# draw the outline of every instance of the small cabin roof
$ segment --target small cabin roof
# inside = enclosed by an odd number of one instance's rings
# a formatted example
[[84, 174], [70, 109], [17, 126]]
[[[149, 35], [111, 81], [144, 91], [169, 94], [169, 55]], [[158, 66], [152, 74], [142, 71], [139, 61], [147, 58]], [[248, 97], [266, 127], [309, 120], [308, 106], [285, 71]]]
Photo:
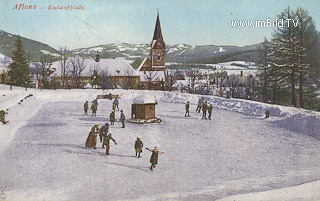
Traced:
[[141, 96], [140, 96], [134, 99], [133, 102], [135, 104], [156, 104], [156, 101], [153, 99], [155, 98], [149, 95], [143, 95]]

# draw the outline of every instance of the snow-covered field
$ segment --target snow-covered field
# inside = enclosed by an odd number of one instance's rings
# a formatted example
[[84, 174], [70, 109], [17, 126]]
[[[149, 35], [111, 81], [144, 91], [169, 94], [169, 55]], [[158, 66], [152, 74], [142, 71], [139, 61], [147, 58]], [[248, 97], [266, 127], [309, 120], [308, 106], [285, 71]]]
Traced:
[[[282, 200], [315, 200], [320, 199], [320, 155], [320, 113], [293, 108], [268, 105], [244, 100], [226, 99], [210, 96], [204, 96], [214, 107], [212, 120], [201, 120], [201, 115], [195, 112], [198, 95], [182, 94], [173, 92], [116, 90], [41, 90], [14, 88], [11, 92], [8, 86], [0, 85], [0, 109], [9, 109], [6, 119], [10, 121], [8, 125], [0, 126], [0, 200], [174, 200]], [[102, 124], [108, 122], [112, 102], [108, 100], [99, 100], [97, 117], [83, 114], [83, 105], [86, 100], [90, 102], [99, 94], [120, 94], [120, 109], [124, 110], [126, 117], [130, 118], [131, 104], [134, 98], [147, 94], [157, 99], [156, 116], [163, 120], [163, 124], [147, 125], [134, 124], [126, 122], [126, 128], [122, 129], [120, 121], [109, 128], [119, 145], [111, 144], [111, 155], [107, 157], [99, 142], [97, 144], [98, 149], [85, 149], [84, 144], [90, 128], [96, 123]], [[142, 153], [142, 158], [136, 159], [133, 147], [136, 136], [140, 136], [145, 146], [152, 148], [157, 145], [164, 154], [159, 156], [159, 164], [152, 173], [148, 168], [151, 153], [146, 150]], [[188, 99], [191, 103], [191, 118], [184, 118], [184, 104]], [[263, 119], [266, 109], [271, 112], [271, 119]], [[120, 118], [118, 110], [115, 117]], [[34, 95], [25, 99], [30, 94]]]

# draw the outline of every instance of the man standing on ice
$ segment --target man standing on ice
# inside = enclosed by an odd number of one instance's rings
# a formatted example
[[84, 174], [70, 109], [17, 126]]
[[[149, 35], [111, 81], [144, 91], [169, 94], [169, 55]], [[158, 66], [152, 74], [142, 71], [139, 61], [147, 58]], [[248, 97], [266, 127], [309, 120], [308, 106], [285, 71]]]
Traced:
[[185, 116], [186, 117], [190, 117], [189, 113], [189, 109], [190, 105], [189, 106], [189, 102], [188, 100], [185, 106], [186, 111]]
[[124, 124], [125, 118], [125, 114], [124, 116], [123, 110], [121, 110], [121, 114], [120, 117], [122, 124], [122, 128], [125, 128], [125, 122]]
[[102, 148], [104, 148], [104, 142], [105, 136], [106, 138], [109, 131], [109, 125], [107, 122], [105, 125], [100, 128], [100, 135], [99, 133], [100, 139], [100, 143], [102, 143]]
[[202, 119], [207, 119], [206, 115], [207, 107], [207, 102], [206, 100], [202, 107], [203, 115], [202, 114]]
[[196, 111], [196, 112], [200, 113], [202, 107], [204, 103], [204, 97], [201, 97], [203, 98], [199, 99], [198, 104]]
[[96, 104], [92, 104], [90, 109], [92, 110], [92, 116], [96, 116], [97, 106]]
[[137, 139], [135, 142], [136, 157], [140, 158], [140, 154], [142, 151], [143, 143], [138, 136]]
[[84, 105], [84, 110], [86, 115], [89, 108], [88, 101], [86, 101]]
[[145, 148], [148, 150], [152, 152], [152, 154], [150, 159], [151, 167], [150, 165], [150, 169], [152, 172], [154, 167], [155, 168], [158, 162], [158, 156], [159, 154], [163, 154], [165, 152], [160, 152], [157, 146], [153, 149], [153, 150], [149, 148]]
[[210, 121], [211, 119], [211, 115], [213, 107], [211, 103], [210, 106], [208, 108], [208, 114], [209, 116], [208, 117]]
[[106, 146], [106, 155], [111, 155], [109, 154], [110, 148], [110, 140], [114, 141], [115, 145], [117, 145], [117, 143], [113, 137], [112, 139], [112, 135], [110, 132], [109, 135], [104, 139], [104, 143]]
[[110, 115], [110, 119], [111, 125], [114, 125], [115, 119], [115, 113], [113, 109]]
[[113, 101], [114, 107], [113, 109], [115, 110], [117, 108], [119, 112], [119, 106], [118, 108], [119, 102], [117, 98], [115, 98], [114, 103]]

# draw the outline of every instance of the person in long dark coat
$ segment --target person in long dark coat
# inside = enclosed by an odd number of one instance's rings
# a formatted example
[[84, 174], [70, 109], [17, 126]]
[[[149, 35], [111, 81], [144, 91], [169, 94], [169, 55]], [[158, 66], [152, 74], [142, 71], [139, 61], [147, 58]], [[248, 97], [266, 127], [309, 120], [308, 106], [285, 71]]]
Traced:
[[160, 152], [157, 146], [153, 149], [153, 150], [149, 148], [145, 148], [148, 150], [152, 152], [152, 154], [150, 159], [151, 167], [150, 165], [150, 169], [152, 172], [154, 167], [155, 168], [158, 162], [158, 156], [159, 154], [163, 154], [165, 152]]
[[114, 138], [113, 138], [111, 133], [109, 133], [109, 135], [104, 139], [104, 143], [106, 146], [106, 155], [111, 155], [109, 154], [110, 148], [110, 140], [114, 141], [115, 145], [117, 145], [117, 143]]
[[136, 157], [140, 158], [140, 154], [142, 151], [143, 143], [138, 136], [137, 139], [135, 142], [135, 147], [134, 145], [136, 152]]
[[100, 125], [96, 124], [91, 128], [91, 131], [90, 131], [86, 141], [86, 147], [94, 147], [92, 148], [96, 149], [96, 143], [97, 139], [96, 139], [99, 132], [99, 128], [98, 126]]
[[211, 121], [211, 116], [213, 107], [211, 103], [210, 106], [208, 108], [208, 115], [209, 115], [208, 117]]
[[107, 122], [105, 125], [101, 127], [99, 132], [101, 133], [99, 135], [100, 139], [100, 143], [102, 143], [102, 148], [104, 148], [104, 141], [105, 137], [107, 137], [109, 130], [109, 125]]
[[87, 100], [85, 104], [84, 105], [84, 109], [86, 115], [89, 108], [88, 101]]
[[125, 114], [124, 116], [123, 110], [121, 110], [121, 114], [120, 117], [122, 124], [122, 128], [125, 128], [125, 122], [124, 124], [125, 118]]
[[196, 112], [200, 113], [202, 107], [204, 103], [204, 97], [201, 97], [203, 98], [199, 99], [198, 104], [196, 111]]
[[98, 105], [92, 104], [91, 107], [92, 112], [92, 116], [96, 116], [97, 106]]
[[206, 114], [208, 105], [207, 107], [207, 102], [206, 100], [202, 107], [203, 115], [202, 114], [202, 119], [207, 119]]
[[115, 113], [113, 109], [110, 115], [110, 119], [111, 125], [114, 125], [115, 119]]
[[186, 117], [190, 117], [189, 111], [190, 105], [188, 100], [185, 106], [186, 111], [185, 116]]

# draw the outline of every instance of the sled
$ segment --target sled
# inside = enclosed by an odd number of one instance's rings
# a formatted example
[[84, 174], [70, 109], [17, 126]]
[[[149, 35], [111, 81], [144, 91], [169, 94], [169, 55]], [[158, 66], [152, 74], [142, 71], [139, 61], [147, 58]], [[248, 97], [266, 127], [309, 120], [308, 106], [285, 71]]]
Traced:
[[97, 99], [109, 99], [110, 100], [118, 98], [120, 96], [117, 94], [113, 94], [109, 93], [111, 94], [101, 95], [97, 95]]

